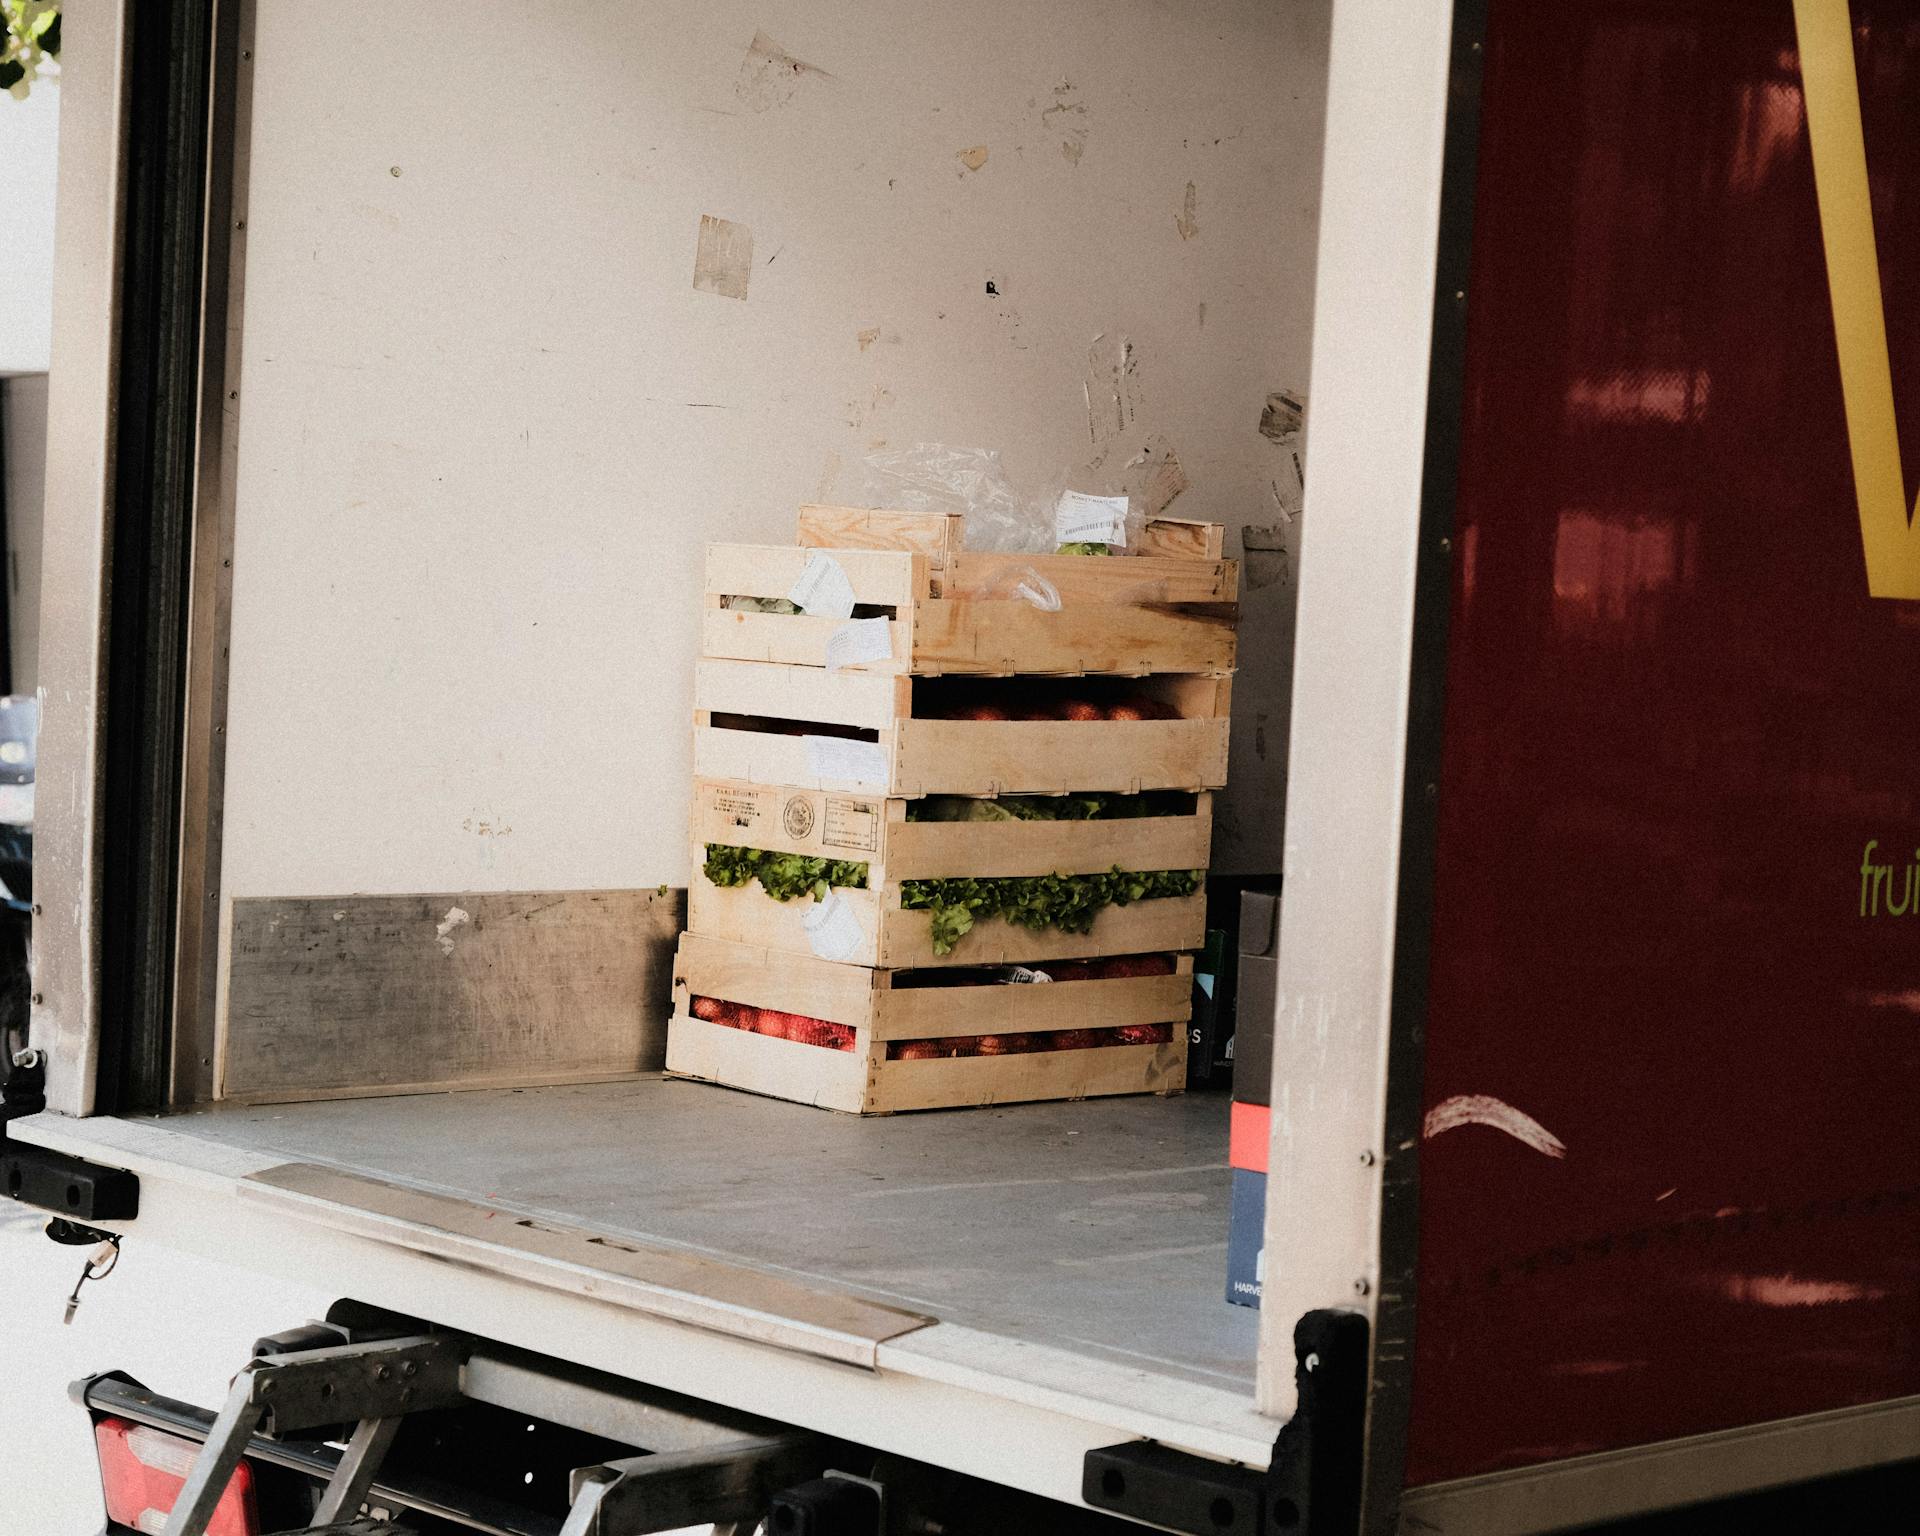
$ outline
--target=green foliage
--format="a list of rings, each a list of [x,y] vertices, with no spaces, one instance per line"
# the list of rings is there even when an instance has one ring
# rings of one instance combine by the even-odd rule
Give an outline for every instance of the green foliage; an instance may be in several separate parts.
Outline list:
[[[48,60],[57,60],[60,44],[60,17],[58,5],[49,0],[0,0],[0,20],[4,20],[4,37],[0,44],[0,87],[16,99],[25,99]]]
[[[1098,913],[1109,905],[1126,906],[1134,901],[1190,895],[1201,886],[1204,870],[1129,872],[1116,866],[1107,873],[976,879],[963,877],[903,881],[903,908],[930,911],[933,952],[948,955],[977,919],[998,917],[1033,931],[1053,927],[1069,933],[1088,933]]]
[[[1104,543],[1081,541],[1061,543],[1055,553],[1061,555],[1094,556],[1110,556],[1112,552],[1111,547]]]
[[[842,861],[721,844],[707,844],[704,871],[710,882],[723,887],[744,886],[758,879],[765,893],[782,903],[805,894],[822,901],[832,887],[866,888],[869,868],[865,862]]]

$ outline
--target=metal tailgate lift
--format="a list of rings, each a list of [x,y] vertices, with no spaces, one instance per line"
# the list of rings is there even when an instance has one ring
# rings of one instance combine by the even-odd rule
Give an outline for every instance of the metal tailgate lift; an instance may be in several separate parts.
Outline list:
[[[419,1333],[315,1345],[315,1341],[344,1337],[345,1331],[329,1325],[299,1329],[261,1341],[268,1351],[247,1362],[236,1377],[175,1502],[165,1536],[203,1536],[235,1470],[254,1447],[256,1436],[296,1435],[351,1423],[351,1432],[304,1531],[371,1535],[404,1528],[360,1517],[383,1463],[407,1415],[491,1399],[517,1368],[475,1353],[476,1343],[459,1335]],[[811,1432],[731,1416],[705,1420],[644,1404],[649,1417],[674,1423],[678,1444],[655,1454],[641,1454],[578,1469],[572,1476],[571,1504],[559,1536],[638,1536],[694,1525],[751,1531],[788,1488],[806,1499],[804,1485],[828,1473],[842,1443]],[[838,1474],[849,1490],[874,1488],[863,1479]],[[880,1506],[877,1493],[866,1496],[877,1521]],[[549,1392],[565,1393],[564,1383],[546,1383]]]

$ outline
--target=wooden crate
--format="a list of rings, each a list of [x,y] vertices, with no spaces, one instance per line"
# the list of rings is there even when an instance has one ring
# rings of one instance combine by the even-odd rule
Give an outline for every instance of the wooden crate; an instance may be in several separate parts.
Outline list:
[[[799,509],[796,544],[808,548],[845,549],[880,549],[920,553],[927,559],[935,592],[941,589],[947,568],[963,546],[964,516],[957,513],[915,512],[808,504]]]
[[[952,560],[963,550],[964,516],[958,513],[920,512],[805,504],[799,511],[796,543],[805,547],[909,550],[927,555],[938,584]],[[1138,553],[1212,561],[1220,560],[1224,546],[1224,524],[1161,516],[1147,521]]]
[[[1185,1024],[1191,1012],[1191,956],[1179,956],[1175,974],[1022,985],[997,984],[910,988],[893,972],[794,956],[690,934],[683,937],[675,966],[675,1014],[668,1031],[667,1072],[857,1114],[1133,1093],[1175,1094],[1185,1088]],[[1011,1034],[1163,1023],[1171,1027],[1168,1042],[918,1060],[887,1059],[888,1042],[912,1039]],[[762,1035],[693,1017],[690,1000],[698,995],[845,1024],[857,1032],[851,1052]]]
[[[694,770],[697,776],[816,788],[852,788],[887,795],[1133,792],[1150,789],[1215,789],[1226,784],[1231,677],[1221,675],[1153,676],[1127,682],[1089,678],[1084,689],[1142,693],[1169,705],[1180,718],[1136,721],[983,721],[937,718],[943,689],[969,680],[915,678],[799,665],[708,659],[696,663]]]
[[[1236,574],[1233,562],[1145,556],[1129,558],[963,554],[951,557],[939,592],[931,559],[912,551],[722,544],[707,546],[702,648],[707,657],[824,667],[845,620],[817,615],[771,613],[727,606],[730,599],[784,599],[812,560],[825,556],[841,565],[857,603],[885,632],[867,631],[862,638],[886,639],[888,653],[843,663],[848,670],[893,674],[936,675],[1225,673],[1235,666]],[[1018,595],[1021,585],[1040,593],[1050,585],[1060,604],[1054,612]]]
[[[859,964],[898,968],[993,964],[1197,948],[1204,942],[1205,896],[1156,898],[1102,911],[1086,935],[1023,928],[999,919],[978,922],[945,957],[932,952],[930,913],[901,907],[901,884],[905,880],[958,876],[986,878],[1131,870],[1206,869],[1210,857],[1211,797],[1200,793],[1187,814],[1095,821],[909,822],[905,799],[734,781],[696,780],[691,819],[693,848],[688,927],[692,932],[792,954],[813,954],[805,922],[813,903],[804,898],[776,902],[755,882],[740,887],[716,887],[702,871],[705,844],[715,843],[869,863],[868,887],[837,892],[862,931],[862,946],[847,959]]]

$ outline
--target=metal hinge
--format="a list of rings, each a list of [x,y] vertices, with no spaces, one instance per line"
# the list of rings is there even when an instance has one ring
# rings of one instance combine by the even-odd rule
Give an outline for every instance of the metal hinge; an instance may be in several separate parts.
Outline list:
[[[1358,1532],[1369,1361],[1367,1320],[1358,1313],[1324,1310],[1305,1313],[1295,1328],[1297,1403],[1293,1417],[1281,1428],[1268,1471],[1211,1460],[1146,1440],[1089,1450],[1083,1465],[1082,1499],[1094,1508],[1195,1536],[1354,1536]]]

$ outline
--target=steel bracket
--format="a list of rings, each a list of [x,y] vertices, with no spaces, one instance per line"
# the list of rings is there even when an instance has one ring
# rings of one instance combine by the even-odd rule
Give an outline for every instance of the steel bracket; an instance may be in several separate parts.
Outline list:
[[[1149,1441],[1134,1441],[1088,1451],[1083,1464],[1082,1498],[1091,1507],[1195,1536],[1354,1536],[1357,1531],[1369,1363],[1367,1320],[1357,1313],[1326,1310],[1304,1313],[1295,1329],[1297,1411],[1280,1431],[1268,1471],[1212,1460]]]

